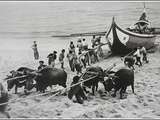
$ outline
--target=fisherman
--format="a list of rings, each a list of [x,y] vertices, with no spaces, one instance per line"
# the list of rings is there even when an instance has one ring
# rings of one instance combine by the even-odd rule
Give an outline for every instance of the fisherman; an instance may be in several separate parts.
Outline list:
[[[59,56],[59,61],[61,64],[61,68],[64,69],[64,57],[65,49],[62,49],[62,50]]]
[[[135,53],[132,55],[136,57],[136,63],[134,64],[138,65],[140,66],[138,67],[142,66],[141,57],[140,51],[140,47],[137,47],[137,49]],[[139,63],[140,64],[138,64],[138,63]]]
[[[77,47],[78,47],[80,51],[82,50],[83,46],[81,39],[78,39],[77,43]]]
[[[95,46],[95,40],[96,42],[95,38],[96,39],[94,34],[92,40],[91,38],[92,48],[96,47]]]
[[[145,47],[144,46],[140,46],[141,50],[140,48],[140,52],[143,56],[142,60],[146,62],[147,64],[149,62],[147,58],[147,52]]]
[[[57,51],[53,51],[53,53],[51,53],[47,56],[48,60],[48,65],[49,65],[54,68],[55,64],[55,61],[57,57]]]
[[[44,61],[39,61],[39,65],[38,70],[39,71],[46,67],[48,65],[44,65]]]
[[[74,41],[71,41],[69,46],[69,50],[72,50],[70,51],[75,52],[75,46],[73,42]]]
[[[79,58],[81,53],[79,51],[77,58],[75,62],[75,68],[77,72],[77,74],[78,76],[81,72],[82,74],[82,70],[83,64],[82,66],[81,62]]]
[[[74,87],[71,87],[70,91],[69,89],[68,98],[71,99],[72,99],[75,94],[76,99],[77,100],[73,102],[79,102],[77,103],[83,104],[83,101],[86,100],[87,100],[87,98],[80,84],[74,86],[73,85],[78,83],[80,78],[79,76],[74,76],[73,79],[73,83],[72,81],[71,86],[72,86]]]
[[[33,41],[32,49],[33,49],[35,61],[36,60],[40,59],[39,58],[39,53],[37,48],[37,44],[36,41]]]
[[[68,54],[67,55],[67,56],[69,63],[70,68],[73,73],[74,71],[74,56],[73,51],[70,50]]]
[[[83,48],[83,50],[88,50],[88,44],[85,39],[84,37],[82,42]]]
[[[80,60],[83,65],[84,68],[86,68],[86,57],[85,59],[86,55],[85,57],[86,51],[82,51],[80,56]]]

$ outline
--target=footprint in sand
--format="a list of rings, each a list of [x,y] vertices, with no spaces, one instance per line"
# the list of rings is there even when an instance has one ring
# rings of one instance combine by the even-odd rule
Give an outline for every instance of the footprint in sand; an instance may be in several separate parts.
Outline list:
[[[123,116],[120,114],[116,114],[111,117],[113,118],[121,118]]]
[[[94,111],[96,118],[103,118],[104,117],[101,112],[96,110],[97,111]]]
[[[28,106],[28,104],[29,103],[25,102],[22,101],[21,103],[26,106]]]
[[[36,98],[32,99],[37,102],[40,102],[41,100]]]
[[[143,106],[147,106],[149,105],[145,102],[144,101]]]
[[[108,112],[112,113],[119,113],[115,110],[113,109]]]
[[[71,105],[69,103],[65,103],[65,105],[68,109]]]
[[[89,117],[87,114],[83,114],[82,117],[86,118],[90,118]]]
[[[136,109],[138,109],[138,105],[133,104],[132,106]]]
[[[62,114],[62,110],[56,110],[57,114],[56,112],[56,115],[59,116]]]
[[[153,96],[157,97],[160,97],[160,94],[156,94]]]
[[[152,99],[148,99],[148,102],[154,102],[154,100]]]

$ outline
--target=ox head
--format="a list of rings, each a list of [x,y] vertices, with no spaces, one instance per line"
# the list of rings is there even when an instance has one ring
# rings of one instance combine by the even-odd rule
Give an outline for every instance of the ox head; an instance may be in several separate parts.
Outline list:
[[[116,82],[118,78],[119,77],[115,76],[111,71],[111,74],[108,74],[108,75],[104,81],[104,83],[103,83],[106,91],[108,91],[108,92],[112,90],[112,88],[115,88],[116,86]]]
[[[65,89],[67,87],[65,83],[61,85],[64,87]]]
[[[15,84],[15,80],[8,80],[7,83],[7,90],[10,91],[13,87]]]
[[[113,90],[111,89],[115,87],[114,86],[113,78],[112,77],[108,77],[105,81],[104,84],[105,90],[109,92],[109,91]]]

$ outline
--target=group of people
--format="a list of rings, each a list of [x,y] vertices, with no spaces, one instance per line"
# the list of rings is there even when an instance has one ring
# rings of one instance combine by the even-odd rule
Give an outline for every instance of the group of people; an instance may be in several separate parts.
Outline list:
[[[147,57],[147,52],[145,47],[144,46],[140,46],[139,48],[138,46],[134,54],[132,55],[136,57],[136,63],[135,64],[139,66],[142,66],[142,61],[146,62],[147,64],[149,61]]]
[[[75,72],[74,71],[76,70],[78,74],[82,72],[82,68],[86,68],[87,65],[90,66],[90,64],[95,63],[95,61],[99,62],[99,58],[103,56],[102,53],[103,53],[100,44],[101,46],[101,37],[97,37],[97,39],[94,35],[92,39],[91,38],[92,48],[89,48],[89,46],[85,38],[80,39],[80,38],[78,39],[76,47],[73,42],[73,41],[70,42],[69,49],[68,48],[69,52],[67,55],[67,59],[68,57],[69,64],[71,71]],[[95,49],[93,48],[98,47]]]
[[[95,34],[91,40],[92,48],[89,48],[89,46],[85,38],[78,38],[76,46],[71,40],[68,50],[69,51],[66,56],[66,57],[68,60],[69,66],[72,72],[76,71],[77,73],[78,74],[82,72],[82,68],[86,68],[86,66],[99,61],[100,57],[103,57],[103,53],[102,49],[100,45],[102,44],[101,41],[101,37],[95,37]],[[48,65],[52,67],[55,67],[55,62],[57,58],[57,51],[53,51],[53,53],[51,53],[47,56],[48,60]],[[64,69],[64,65],[65,51],[66,53],[65,49],[62,49],[60,54],[59,55],[58,59],[60,64],[61,64],[61,68]],[[34,56],[35,60],[37,60],[39,59],[39,55],[37,47],[37,44],[35,40],[32,47],[32,48],[34,52]],[[44,61],[39,61],[39,70],[45,67],[47,65],[44,65]],[[95,49],[93,48],[98,47]]]
[[[103,53],[101,47],[99,47],[101,44],[101,37],[97,37],[97,39],[94,35],[93,38],[91,39],[92,47],[93,51],[94,49],[94,53],[90,54],[90,52],[88,52],[89,48],[88,49],[88,44],[84,38],[82,39],[78,39],[76,47],[73,42],[74,41],[71,41],[68,49],[69,53],[66,56],[69,62],[70,69],[74,72],[76,69],[77,73],[77,75],[73,77],[73,82],[70,84],[72,85],[78,83],[78,82],[80,78],[78,75],[80,73],[82,73],[82,69],[83,67],[86,68],[87,62],[89,66],[90,64],[89,59],[91,59],[91,57],[95,57],[93,58],[98,61],[98,57],[97,54],[98,52],[102,54],[103,57]],[[87,98],[85,94],[81,85],[80,84],[71,88],[69,92],[68,97],[70,100],[75,95],[76,99],[76,103],[77,102],[81,104],[84,102],[82,101],[87,99]],[[149,61],[147,57],[147,52],[145,47],[143,46],[139,46],[141,47],[137,47],[135,52],[133,53],[133,57],[137,58],[135,64],[139,66],[139,67],[142,66],[142,62],[144,61],[144,62],[148,63]],[[48,65],[52,66],[50,67],[55,67],[55,61],[57,58],[57,51],[53,51],[53,53],[51,53],[47,56],[48,60]],[[60,54],[59,55],[59,61],[61,65],[61,68],[64,69],[64,63],[65,53],[65,49],[62,49]],[[38,70],[40,70],[47,66],[45,64],[44,66],[44,61],[39,61],[40,66],[39,64]],[[37,45],[34,45],[34,51],[35,49],[34,55],[35,53],[35,58],[36,60],[39,56],[39,54],[37,55],[36,49]],[[96,54],[96,50],[98,51]],[[97,47],[96,48],[96,49],[93,48]]]

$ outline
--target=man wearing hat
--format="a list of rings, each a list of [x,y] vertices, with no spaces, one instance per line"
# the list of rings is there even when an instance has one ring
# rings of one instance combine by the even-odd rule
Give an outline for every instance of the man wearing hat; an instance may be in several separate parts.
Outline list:
[[[55,65],[55,61],[57,57],[57,51],[53,51],[53,53],[51,53],[47,56],[48,60],[48,65],[50,65],[52,67],[56,66]]]
[[[39,65],[38,70],[39,71],[46,67],[46,65],[44,65],[44,61],[39,61]]]

